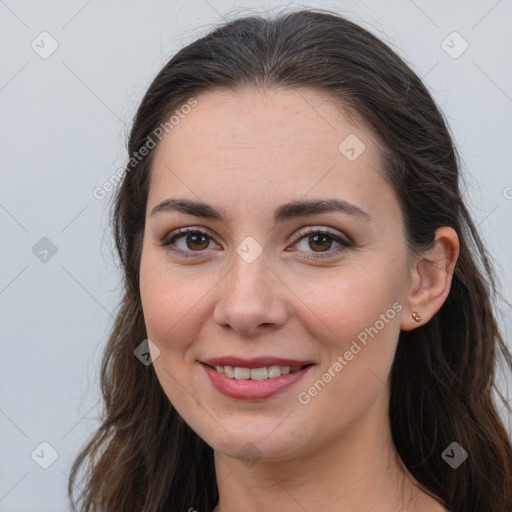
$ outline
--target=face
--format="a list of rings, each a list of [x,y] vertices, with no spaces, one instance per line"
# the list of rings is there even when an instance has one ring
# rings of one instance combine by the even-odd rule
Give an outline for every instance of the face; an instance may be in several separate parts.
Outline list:
[[[373,411],[377,402],[385,399],[385,383],[393,361],[409,277],[409,253],[405,241],[402,216],[394,192],[380,174],[378,143],[367,128],[346,118],[333,100],[311,89],[278,91],[208,92],[196,97],[197,105],[164,136],[155,151],[147,207],[140,273],[140,291],[148,337],[159,351],[152,350],[155,371],[166,395],[189,426],[217,451],[237,458],[248,445],[268,460],[283,460],[304,455],[341,438]],[[192,207],[190,202],[207,203],[207,208]]]

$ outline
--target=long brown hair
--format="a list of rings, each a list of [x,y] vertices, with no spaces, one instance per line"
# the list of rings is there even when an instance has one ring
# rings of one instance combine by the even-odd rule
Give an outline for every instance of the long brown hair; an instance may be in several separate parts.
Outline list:
[[[101,386],[105,407],[100,426],[75,459],[67,488],[73,509],[77,510],[74,494],[80,468],[85,466],[80,510],[110,512],[183,512],[191,510],[211,512],[218,500],[212,450],[179,416],[160,386],[152,365],[145,366],[134,355],[135,348],[147,338],[139,291],[139,271],[152,152],[144,158],[133,158],[171,114],[200,92],[218,88],[236,90],[245,86],[292,88],[309,87],[337,98],[340,107],[362,118],[380,136],[382,172],[395,191],[405,220],[407,242],[412,251],[420,251],[432,245],[436,228],[450,225],[459,235],[460,251],[449,294],[443,306],[427,324],[408,332],[401,332],[390,376],[389,418],[394,444],[408,470],[425,490],[452,512],[510,512],[512,508],[512,445],[493,398],[495,391],[510,410],[494,381],[498,355],[503,356],[507,372],[512,369],[512,356],[499,333],[491,302],[497,295],[491,263],[460,193],[460,161],[444,118],[421,80],[393,50],[366,30],[335,13],[316,9],[280,13],[276,17],[250,16],[228,22],[182,49],[164,66],[149,87],[136,114],[128,143],[129,164],[114,199],[111,218],[117,249],[124,273],[124,294],[102,359]],[[468,453],[468,459],[454,470],[441,455],[455,441]]]

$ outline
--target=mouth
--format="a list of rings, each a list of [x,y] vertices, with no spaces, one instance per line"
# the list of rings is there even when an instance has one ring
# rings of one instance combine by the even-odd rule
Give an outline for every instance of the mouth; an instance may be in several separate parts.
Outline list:
[[[210,383],[218,392],[230,398],[245,400],[260,400],[267,399],[291,387],[308,374],[317,363],[306,361],[290,360],[271,358],[261,358],[250,360],[242,360],[238,358],[220,358],[201,362]]]

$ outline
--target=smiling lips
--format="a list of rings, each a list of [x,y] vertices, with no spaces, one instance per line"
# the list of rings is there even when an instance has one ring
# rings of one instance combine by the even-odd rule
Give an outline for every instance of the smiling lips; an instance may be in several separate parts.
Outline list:
[[[214,387],[220,392],[229,397],[248,400],[263,399],[268,398],[289,387],[303,377],[312,367],[316,363],[305,361],[268,357],[261,357],[248,360],[236,357],[222,357],[203,361],[202,365]]]

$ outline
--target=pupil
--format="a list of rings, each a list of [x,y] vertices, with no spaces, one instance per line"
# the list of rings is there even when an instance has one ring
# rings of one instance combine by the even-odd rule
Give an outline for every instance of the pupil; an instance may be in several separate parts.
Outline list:
[[[324,244],[319,244],[321,245],[325,245],[325,241],[327,241],[329,237],[328,237],[324,235],[320,235],[318,234],[311,237],[310,240],[312,239],[314,240],[319,238],[324,240]],[[331,243],[327,243],[327,247],[323,247],[328,249],[330,244]],[[316,243],[315,241],[314,243]]]
[[[201,243],[197,241],[198,238],[202,238],[206,241],[206,237],[204,235],[200,234],[192,234],[194,235],[189,235],[189,240],[192,239],[192,244],[196,244],[196,246],[195,248],[197,248],[197,245],[201,245]],[[190,244],[187,243],[187,247],[188,245],[189,249],[193,249],[194,247],[190,247]],[[203,248],[205,247],[201,247],[199,248]],[[204,241],[203,244],[204,246]]]

